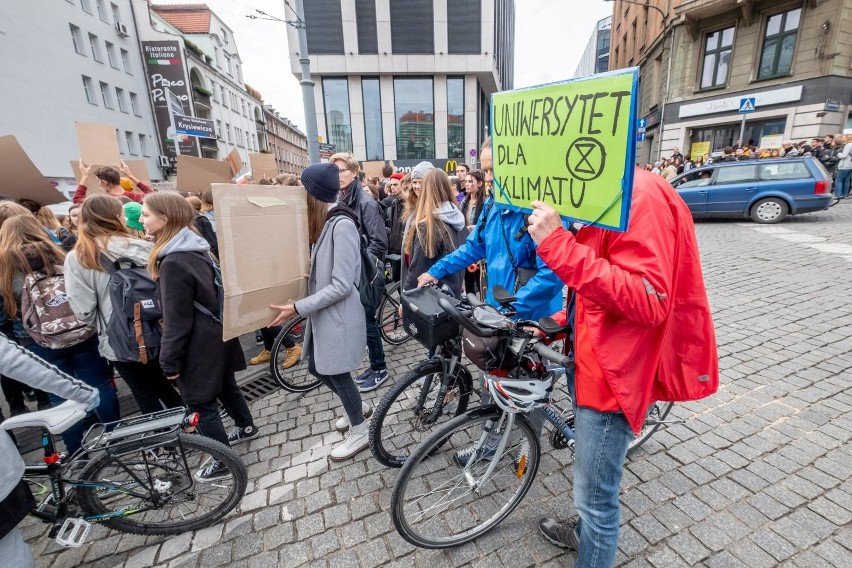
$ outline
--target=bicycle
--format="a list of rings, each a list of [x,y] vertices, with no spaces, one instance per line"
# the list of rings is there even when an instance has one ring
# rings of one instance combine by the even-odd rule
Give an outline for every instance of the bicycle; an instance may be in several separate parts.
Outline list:
[[[246,490],[248,472],[241,460],[230,448],[212,439],[183,432],[197,425],[198,414],[178,408],[92,426],[85,435],[82,448],[70,456],[57,453],[53,438],[87,415],[85,405],[72,401],[66,401],[56,407],[7,419],[0,426],[4,430],[27,427],[43,429],[44,464],[25,465],[24,478],[33,490],[37,503],[31,514],[52,525],[49,535],[62,546],[79,547],[84,543],[94,522],[101,522],[113,529],[129,533],[149,535],[175,535],[214,524],[235,508]],[[214,459],[226,466],[229,474],[215,481],[202,482],[194,474]]]
[[[304,350],[303,335],[306,318],[297,316],[282,327],[272,346],[270,361],[270,374],[283,389],[292,393],[303,393],[311,391],[320,385],[320,381],[308,373],[307,362],[299,361],[291,367],[284,368],[283,364],[287,356],[287,338]],[[400,282],[390,282],[386,287],[378,311],[379,317],[378,321],[382,338],[389,344],[400,345],[409,340],[411,336],[404,328],[402,318],[399,314],[399,308],[401,304]],[[388,255],[387,261],[393,261],[395,255]]]
[[[540,437],[525,414],[537,409],[557,430],[551,437],[552,446],[573,448],[573,413],[569,410],[561,413],[551,405],[554,381],[572,362],[570,358],[547,347],[533,333],[523,330],[524,325],[536,327],[548,337],[566,330],[548,318],[538,322],[515,322],[494,312],[486,318],[478,318],[475,310],[467,315],[443,298],[440,305],[465,329],[477,337],[501,337],[516,364],[504,377],[487,374],[484,386],[492,395],[494,404],[472,409],[441,426],[418,446],[404,464],[396,480],[391,497],[391,513],[395,528],[406,541],[423,548],[446,548],[469,542],[496,527],[520,504],[534,481],[541,455]],[[645,430],[631,445],[631,452],[641,446],[666,419],[673,404],[663,403],[651,407]],[[549,369],[544,362],[555,363],[558,367]]]

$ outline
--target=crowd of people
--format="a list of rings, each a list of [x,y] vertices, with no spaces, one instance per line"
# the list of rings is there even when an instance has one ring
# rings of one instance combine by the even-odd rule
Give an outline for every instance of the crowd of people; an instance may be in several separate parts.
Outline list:
[[[263,182],[304,186],[311,253],[307,296],[292,303],[271,305],[265,339],[298,314],[306,318],[302,350],[290,344],[286,364],[307,359],[309,371],[339,398],[343,413],[334,426],[347,434],[329,450],[331,460],[349,459],[367,447],[370,408],[361,397],[390,378],[374,306],[365,305],[358,288],[362,258],[398,260],[393,272],[405,291],[428,284],[445,284],[453,293],[474,292],[494,306],[493,288],[500,285],[513,293],[518,318],[536,320],[548,316],[572,325],[576,369],[566,370],[576,416],[574,499],[579,521],[542,520],[540,530],[553,543],[578,550],[581,567],[592,558],[611,563],[616,551],[619,526],[619,486],[627,447],[653,400],[690,400],[711,394],[719,382],[713,331],[690,214],[669,184],[648,172],[636,171],[629,231],[614,234],[591,225],[566,222],[546,204],[534,202],[532,215],[495,206],[490,140],[481,148],[481,171],[460,165],[454,179],[425,160],[404,174],[385,167],[379,180],[364,179],[354,155],[341,153],[305,169],[299,181],[289,176]],[[75,388],[50,386],[38,401],[40,409],[74,396],[90,405],[101,421],[117,420],[120,414],[114,380],[124,380],[142,412],[184,405],[199,413],[198,432],[228,445],[256,438],[259,430],[233,375],[247,365],[238,340],[222,341],[220,281],[215,250],[215,211],[209,194],[190,200],[173,191],[155,192],[127,172],[122,168],[80,168],[84,176],[68,218],[57,223],[11,200],[0,201],[0,322],[5,337],[0,344],[0,372],[22,378],[19,368],[7,362],[25,353]],[[228,472],[215,459],[193,474],[202,483],[223,479]],[[68,452],[80,448],[82,428],[73,428],[62,434]],[[126,299],[114,284],[119,277],[135,295],[128,329]],[[228,434],[218,411],[220,402],[236,424]],[[14,486],[16,470],[0,470],[0,484]],[[103,192],[87,196],[87,177],[94,175]],[[466,464],[472,448],[461,448],[454,457],[457,464]],[[353,378],[367,351],[369,368]],[[128,176],[132,193],[122,187],[121,174]],[[487,271],[487,287],[477,276]]]
[[[670,180],[679,174],[717,162],[730,162],[771,158],[798,157],[812,157],[820,161],[828,172],[835,180],[835,194],[839,199],[848,197],[852,180],[852,136],[837,134],[795,142],[791,140],[784,140],[780,148],[761,148],[750,145],[725,147],[717,157],[706,154],[697,156],[683,155],[677,147],[673,148],[672,153],[669,158],[646,164],[644,169]]]

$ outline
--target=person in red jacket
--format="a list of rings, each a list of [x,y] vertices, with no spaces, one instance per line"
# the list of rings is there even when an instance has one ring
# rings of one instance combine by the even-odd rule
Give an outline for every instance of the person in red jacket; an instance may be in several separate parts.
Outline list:
[[[713,394],[718,387],[718,362],[714,329],[702,274],[692,218],[684,202],[664,179],[639,168],[635,172],[628,230],[621,233],[584,225],[574,233],[565,229],[556,210],[541,202],[532,202],[534,210],[529,219],[529,232],[538,245],[537,254],[575,294],[567,312],[554,315],[563,323],[573,318],[575,369],[567,373],[575,414],[574,502],[580,521],[557,521],[546,517],[539,523],[542,534],[554,544],[579,551],[576,567],[612,566],[616,552],[620,525],[619,490],[628,445],[642,427],[652,402],[694,400]]]
[[[92,173],[98,178],[100,187],[109,195],[116,197],[125,196],[135,202],[141,203],[145,195],[152,192],[152,188],[134,176],[129,167],[121,160],[119,169],[107,166],[99,168],[92,172],[92,166],[87,165],[80,161],[81,182],[78,186],[73,197],[73,203],[80,203],[86,198],[87,190],[86,182]],[[130,180],[142,193],[126,191],[120,184],[122,175]]]

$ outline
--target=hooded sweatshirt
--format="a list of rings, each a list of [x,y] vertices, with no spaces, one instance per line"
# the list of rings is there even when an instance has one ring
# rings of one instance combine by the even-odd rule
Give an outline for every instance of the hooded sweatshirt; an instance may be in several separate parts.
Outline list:
[[[210,247],[206,240],[195,232],[185,227],[174,236],[163,248],[157,256],[158,260],[162,260],[166,255],[176,252],[206,252],[210,251]]]
[[[408,262],[403,275],[403,290],[409,290],[417,287],[417,278],[422,274],[428,271],[440,259],[456,250],[465,240],[468,233],[465,223],[464,216],[455,205],[450,202],[443,202],[436,212],[438,218],[449,233],[451,243],[441,238],[434,257],[429,257],[416,234],[412,237],[411,251]],[[445,284],[449,286],[456,295],[460,294],[463,280],[463,272],[457,272],[439,280],[439,286]],[[439,231],[444,228],[440,226],[436,227]],[[420,224],[424,229],[425,236],[425,224]]]
[[[82,267],[77,257],[76,251],[71,251],[66,257],[64,267],[66,289],[71,307],[77,317],[85,323],[96,327],[99,339],[99,351],[102,356],[111,361],[115,361],[116,357],[108,341],[107,328],[112,312],[112,307],[109,291],[109,274],[105,271]],[[140,266],[147,265],[152,247],[149,241],[116,235],[108,239],[105,254],[109,259],[127,258]]]

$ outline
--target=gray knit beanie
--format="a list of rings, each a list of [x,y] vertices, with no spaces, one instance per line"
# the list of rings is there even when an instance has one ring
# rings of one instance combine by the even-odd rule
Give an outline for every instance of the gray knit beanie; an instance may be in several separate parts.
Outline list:
[[[418,164],[412,169],[411,174],[411,179],[422,179],[425,175],[427,173],[435,168],[433,164],[427,161],[423,161]]]

